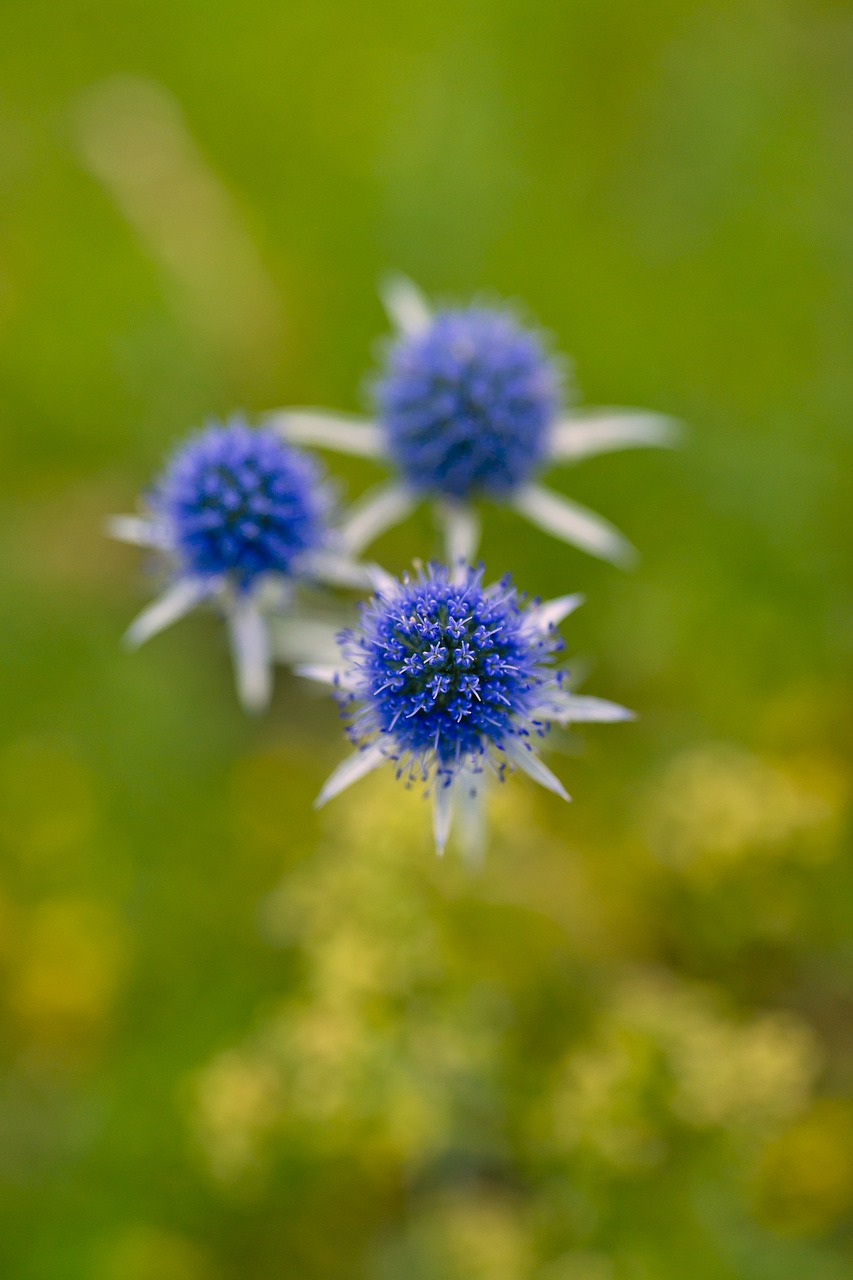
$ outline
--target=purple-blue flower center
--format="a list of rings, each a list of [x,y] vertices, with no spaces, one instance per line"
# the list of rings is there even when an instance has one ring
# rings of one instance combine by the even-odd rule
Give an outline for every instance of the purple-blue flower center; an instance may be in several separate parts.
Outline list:
[[[362,607],[361,628],[343,635],[344,650],[356,674],[356,691],[344,704],[352,716],[351,734],[358,740],[370,732],[392,739],[394,753],[423,761],[434,753],[441,769],[502,747],[508,738],[524,731],[523,725],[545,683],[554,684],[554,673],[546,665],[560,645],[560,639],[533,629],[508,578],[483,589],[481,571],[469,570],[461,583],[451,582],[446,567],[432,566],[415,580],[406,580],[394,595],[381,595]]]
[[[287,445],[271,429],[252,429],[238,419],[225,426],[213,426],[191,438],[174,456],[156,489],[154,503],[169,526],[173,545],[185,572],[200,577],[227,576],[239,589],[247,589],[261,575],[269,573],[288,574],[294,571],[299,555],[323,544],[328,501],[318,466],[311,458]]]
[[[554,362],[548,357],[536,333],[520,326],[511,314],[497,310],[474,308],[439,312],[422,332],[402,337],[391,348],[385,370],[374,390],[388,451],[409,485],[415,490],[460,499],[482,496],[503,499],[527,481],[547,454],[550,429],[560,407],[560,380]]]

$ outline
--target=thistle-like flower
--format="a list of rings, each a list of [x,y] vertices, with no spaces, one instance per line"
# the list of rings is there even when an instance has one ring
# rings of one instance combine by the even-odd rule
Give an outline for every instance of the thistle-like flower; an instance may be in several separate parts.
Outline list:
[[[384,289],[383,298],[398,335],[388,348],[383,371],[373,386],[377,420],[369,422],[311,410],[278,411],[269,420],[290,441],[386,460],[397,470],[397,478],[371,493],[352,509],[342,528],[346,547],[354,554],[409,513],[419,499],[432,499],[445,529],[447,561],[473,560],[479,541],[479,521],[472,501],[484,499],[511,506],[545,531],[593,555],[620,564],[628,564],[635,553],[623,536],[601,517],[538,483],[537,474],[550,463],[574,463],[590,456],[626,448],[671,445],[678,433],[674,421],[654,413],[612,409],[564,412],[561,370],[535,331],[522,326],[508,309],[476,307],[432,311],[418,290],[407,280],[395,278]]]
[[[114,538],[156,550],[167,580],[164,592],[136,618],[126,634],[126,642],[134,648],[205,601],[216,605],[226,618],[240,699],[247,709],[260,710],[268,703],[272,684],[272,659],[268,623],[291,608],[296,583],[308,580],[363,587],[374,581],[366,571],[336,550],[328,521],[333,501],[316,460],[284,442],[275,430],[250,428],[242,419],[233,418],[225,425],[213,425],[191,436],[174,454],[146,500],[146,514],[113,517],[107,528]]]
[[[333,772],[316,800],[319,806],[380,765],[393,760],[399,777],[425,783],[434,797],[434,833],[437,852],[443,852],[457,807],[463,846],[475,857],[483,842],[482,793],[489,776],[502,779],[508,767],[517,767],[560,797],[569,800],[561,782],[541,760],[534,747],[551,723],[624,720],[632,717],[624,708],[600,699],[574,695],[565,686],[565,674],[551,665],[562,644],[555,627],[581,603],[580,596],[565,596],[543,604],[520,599],[508,578],[484,588],[482,568],[430,566],[413,577],[387,581],[361,609],[360,626],[340,634],[341,663],[296,667],[301,674],[334,686],[356,751]]]

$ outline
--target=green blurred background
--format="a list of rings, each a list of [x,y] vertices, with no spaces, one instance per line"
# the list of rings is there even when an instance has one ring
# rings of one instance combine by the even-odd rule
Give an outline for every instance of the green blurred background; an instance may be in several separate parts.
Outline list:
[[[0,478],[2,505],[0,824],[0,1275],[11,1280],[255,1280],[840,1280],[853,1274],[853,868],[846,833],[851,776],[850,409],[853,398],[853,11],[835,0],[570,0],[347,4],[333,0],[105,4],[99,0],[5,0],[0,16]],[[388,268],[407,271],[430,292],[464,298],[482,290],[520,300],[573,359],[583,402],[654,407],[690,424],[681,452],[612,455],[551,476],[552,483],[615,520],[644,555],[632,576],[591,561],[498,511],[486,512],[486,565],[537,594],[584,590],[589,602],[566,631],[595,692],[639,709],[639,722],[556,742],[551,761],[577,799],[571,809],[518,778],[495,799],[493,846],[480,876],[432,855],[424,801],[378,776],[317,817],[307,803],[345,747],[332,706],[282,675],[271,715],[251,723],[237,711],[221,629],[196,615],[131,657],[118,640],[148,591],[139,556],[101,536],[106,514],[129,509],[178,436],[212,416],[291,403],[358,409],[384,323],[374,285]],[[437,545],[425,513],[376,547],[392,570]],[[381,476],[370,464],[331,460],[352,498]]]

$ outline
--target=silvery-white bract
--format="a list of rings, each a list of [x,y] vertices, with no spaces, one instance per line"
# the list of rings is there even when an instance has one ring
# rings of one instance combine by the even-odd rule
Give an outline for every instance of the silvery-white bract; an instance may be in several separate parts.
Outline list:
[[[468,857],[477,858],[483,846],[482,796],[489,777],[502,779],[507,769],[520,768],[545,787],[568,800],[561,782],[542,761],[535,748],[551,723],[626,720],[632,714],[614,703],[571,693],[565,685],[565,673],[553,668],[554,655],[563,647],[555,627],[582,602],[579,596],[565,596],[544,604],[520,598],[508,578],[484,587],[482,569],[459,564],[453,570],[434,564],[401,581],[389,579],[361,609],[359,626],[341,633],[339,662],[298,666],[298,673],[333,686],[357,750],[332,773],[317,799],[321,805],[385,762],[394,761],[398,777],[428,785],[433,795],[436,850],[442,854],[457,810],[461,842]]]
[[[371,421],[315,410],[279,410],[267,419],[290,443],[310,445],[386,461],[394,467],[397,477],[368,495],[351,509],[343,525],[344,546],[354,555],[408,514],[420,499],[432,500],[445,530],[445,552],[448,563],[475,558],[480,532],[473,499],[483,498],[512,507],[543,530],[599,558],[626,566],[635,553],[623,536],[603,518],[538,482],[538,474],[549,464],[574,463],[594,455],[628,448],[672,445],[678,433],[674,421],[654,413],[614,409],[564,411],[560,364],[548,353],[537,332],[520,324],[509,309],[479,306],[432,310],[416,286],[399,276],[387,284],[382,295],[398,335],[387,349],[384,367],[372,386],[377,416]]]
[[[316,459],[289,445],[271,428],[253,429],[238,417],[223,425],[212,425],[193,435],[178,448],[146,499],[145,514],[113,517],[107,528],[115,538],[154,550],[167,582],[164,592],[135,619],[125,637],[134,648],[205,601],[213,604],[226,616],[240,700],[248,710],[262,710],[270,699],[274,657],[282,658],[289,644],[293,657],[316,653],[318,626],[300,621],[292,606],[298,582],[317,582],[366,588],[375,582],[369,571],[341,552],[330,526],[331,494]],[[277,634],[274,642],[269,627],[275,619]]]

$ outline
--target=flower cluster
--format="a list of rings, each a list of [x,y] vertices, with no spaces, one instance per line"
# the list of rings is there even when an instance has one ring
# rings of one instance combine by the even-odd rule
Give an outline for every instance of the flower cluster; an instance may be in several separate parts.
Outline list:
[[[504,308],[477,306],[433,311],[412,284],[397,279],[385,291],[385,302],[398,331],[373,387],[378,420],[368,424],[310,411],[276,411],[257,428],[239,417],[192,435],[174,454],[147,498],[143,514],[113,518],[112,535],[155,551],[165,582],[163,593],[132,623],[126,638],[134,647],[202,603],[212,604],[226,619],[241,702],[254,711],[268,705],[274,661],[297,661],[300,673],[334,686],[357,751],[334,771],[317,800],[321,804],[379,765],[393,760],[398,776],[423,781],[433,794],[435,846],[442,852],[457,808],[464,844],[473,858],[482,844],[482,795],[490,780],[518,768],[566,800],[566,791],[535,750],[551,723],[624,720],[630,713],[612,703],[571,693],[553,660],[563,645],[555,628],[581,601],[567,595],[545,604],[519,596],[508,577],[485,587],[483,568],[473,566],[480,535],[476,500],[508,504],[551,533],[601,558],[624,563],[632,549],[608,522],[537,483],[537,474],[548,462],[569,462],[615,449],[672,443],[673,425],[657,415],[613,410],[565,415],[561,369],[538,334]],[[423,497],[433,501],[446,529],[445,559],[400,580],[357,558],[364,548]],[[338,512],[322,469],[305,444],[387,459],[399,477],[345,512]],[[297,594],[301,583],[368,588],[375,594],[361,607],[359,623],[341,631],[336,648],[330,626],[304,616]]]

